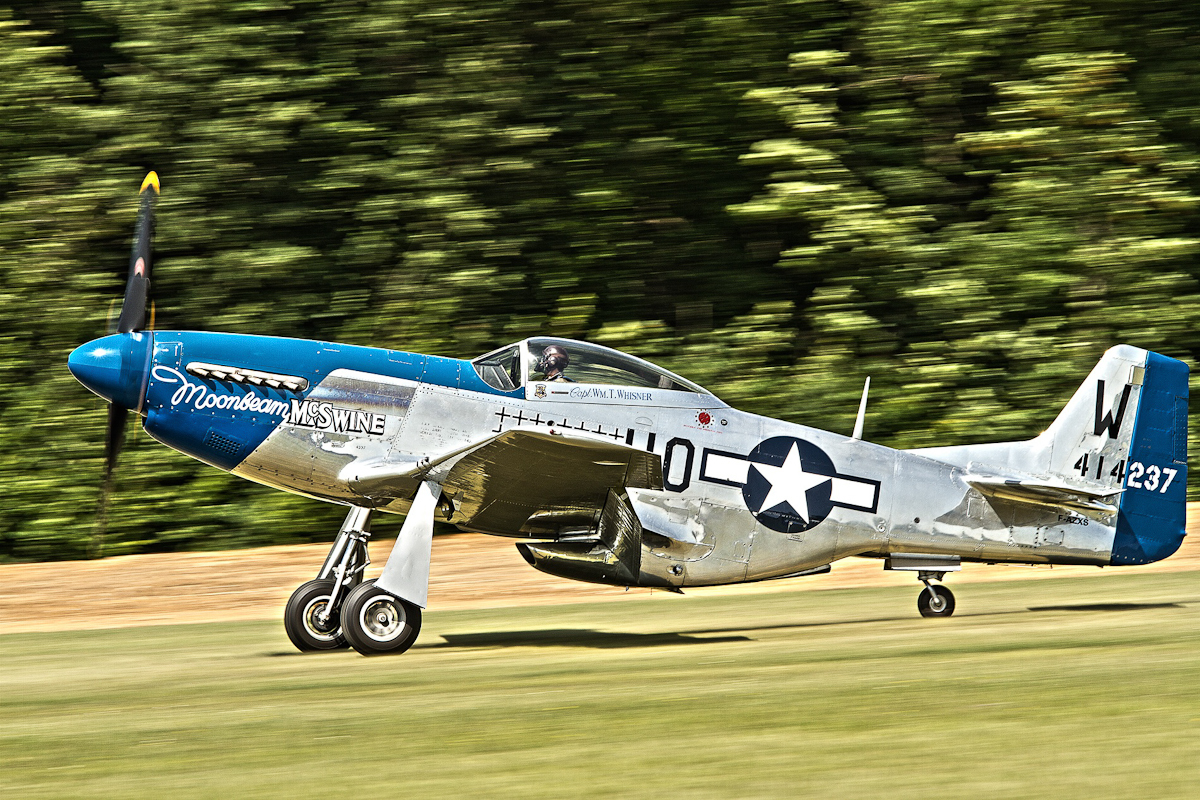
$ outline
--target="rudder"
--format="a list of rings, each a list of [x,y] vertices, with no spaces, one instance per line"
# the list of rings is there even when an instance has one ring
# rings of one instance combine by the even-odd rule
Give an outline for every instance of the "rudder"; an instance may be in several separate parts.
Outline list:
[[[1183,362],[1148,351],[1143,383],[1134,426],[1111,561],[1115,565],[1145,564],[1165,558],[1176,552],[1182,543],[1186,528],[1188,367]]]

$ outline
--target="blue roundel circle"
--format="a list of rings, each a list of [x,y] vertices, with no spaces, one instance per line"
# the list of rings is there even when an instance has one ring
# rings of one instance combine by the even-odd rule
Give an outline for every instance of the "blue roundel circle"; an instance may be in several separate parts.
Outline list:
[[[759,522],[771,530],[791,534],[808,530],[823,521],[832,510],[831,495],[834,477],[837,473],[832,461],[824,451],[812,443],[792,437],[780,437],[764,440],[748,454],[749,466],[742,493],[747,507]]]

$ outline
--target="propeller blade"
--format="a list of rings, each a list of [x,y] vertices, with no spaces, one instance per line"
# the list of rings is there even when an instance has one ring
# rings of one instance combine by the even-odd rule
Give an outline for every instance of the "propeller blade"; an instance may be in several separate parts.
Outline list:
[[[115,469],[118,456],[122,448],[129,409],[114,403],[109,405],[105,457],[105,480],[107,484]]]
[[[140,199],[129,271],[123,302],[116,327],[116,333],[137,332],[146,329],[148,308],[153,328],[153,306],[150,302],[151,246],[154,230],[154,206],[160,192],[158,175],[152,170],[146,176],[139,190]],[[111,492],[117,460],[123,444],[130,409],[114,400],[109,405],[106,436],[104,477],[99,506],[88,554],[95,559],[103,554]]]
[[[129,410],[123,406],[114,403],[109,406],[106,442],[106,455],[104,477],[101,493],[99,508],[88,552],[90,558],[100,558],[103,554],[104,542],[107,529],[107,522],[114,472],[118,455],[122,447]]]
[[[159,178],[153,170],[144,179],[139,191],[140,203],[125,295],[117,327],[118,334],[143,330],[146,326],[147,306],[150,290],[151,256],[151,242],[154,230],[154,205],[160,191]]]

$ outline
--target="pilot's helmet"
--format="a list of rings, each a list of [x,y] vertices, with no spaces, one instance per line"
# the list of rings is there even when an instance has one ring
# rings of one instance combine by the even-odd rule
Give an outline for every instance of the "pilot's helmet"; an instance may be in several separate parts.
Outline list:
[[[564,349],[557,345],[549,345],[544,350],[538,364],[538,368],[543,374],[547,374],[551,372],[565,370],[569,363],[570,359],[568,354]]]

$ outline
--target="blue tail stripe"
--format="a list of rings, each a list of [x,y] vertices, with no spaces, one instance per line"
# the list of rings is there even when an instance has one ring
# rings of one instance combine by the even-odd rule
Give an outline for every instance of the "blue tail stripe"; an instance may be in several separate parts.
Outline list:
[[[1181,545],[1185,532],[1187,474],[1186,447],[1188,381],[1188,367],[1182,362],[1149,352],[1126,470],[1125,491],[1122,495],[1111,559],[1113,565],[1145,564],[1171,556]]]

